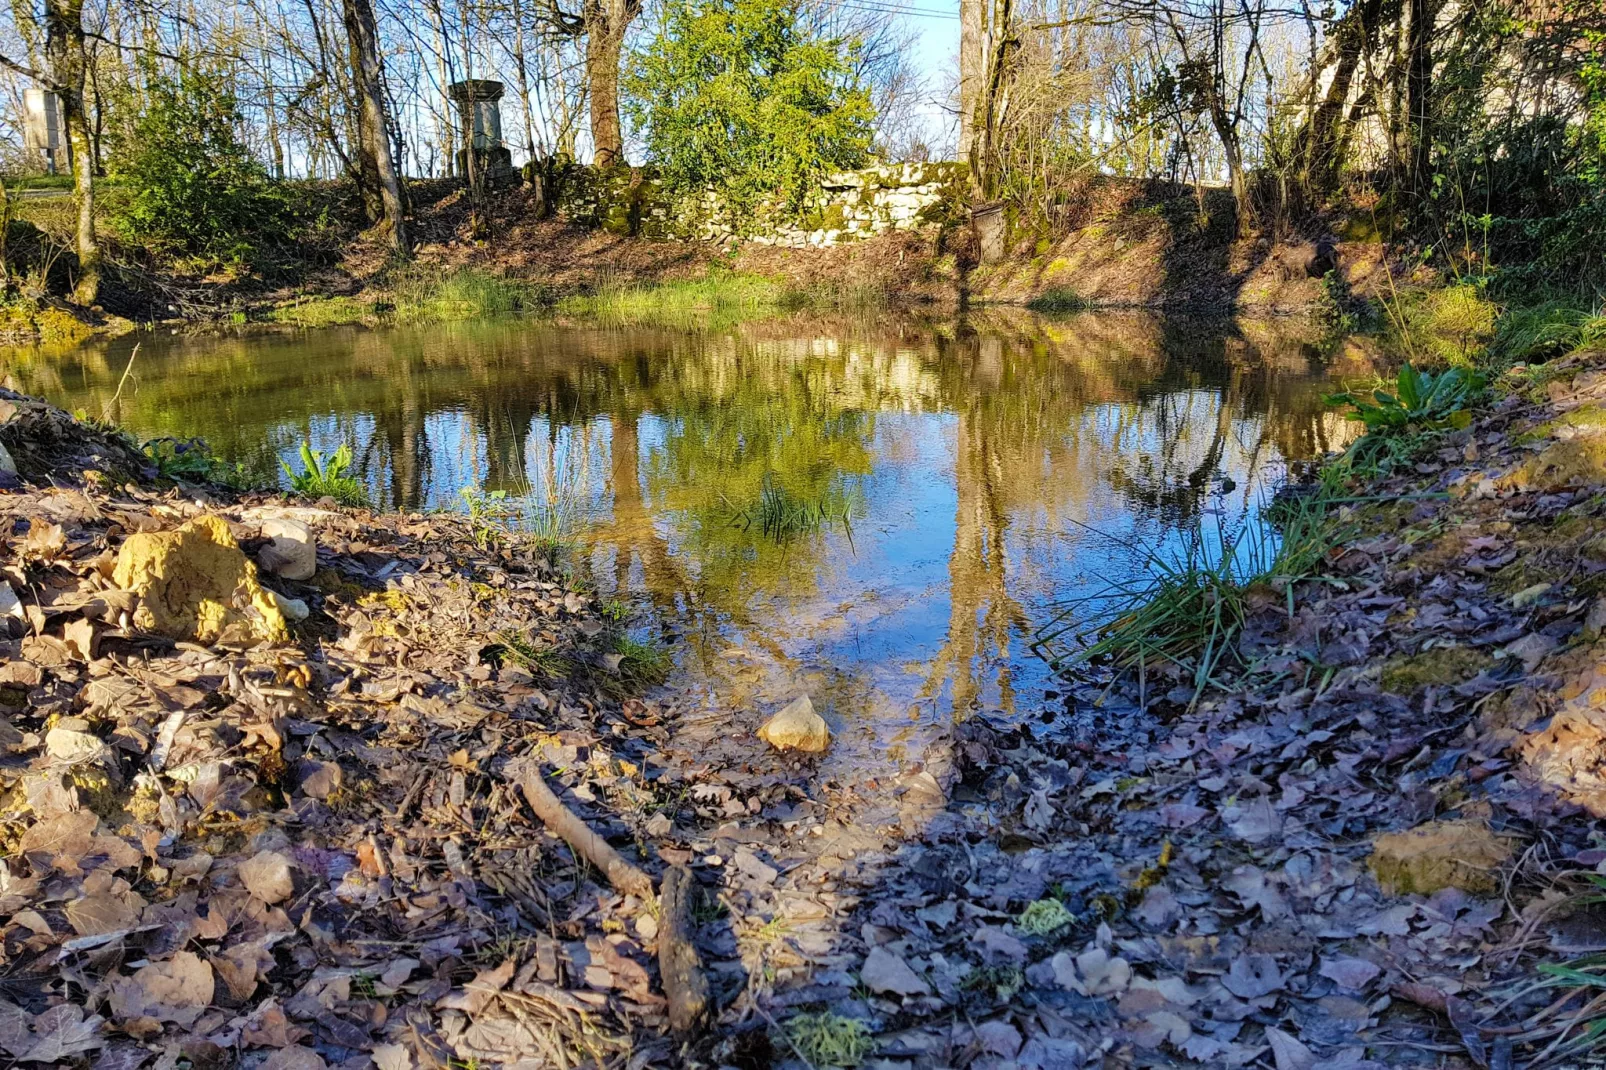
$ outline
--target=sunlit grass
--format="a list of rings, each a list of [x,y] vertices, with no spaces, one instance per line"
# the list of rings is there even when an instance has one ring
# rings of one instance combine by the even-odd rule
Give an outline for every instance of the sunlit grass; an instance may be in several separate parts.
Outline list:
[[[561,298],[552,306],[557,315],[622,325],[659,325],[677,327],[718,327],[810,309],[828,309],[840,311],[875,311],[887,305],[887,294],[878,284],[863,282],[827,282],[798,286],[760,275],[720,271],[698,278],[655,283],[607,283],[590,292]]]
[[[397,274],[392,284],[394,319],[404,323],[444,322],[507,315],[536,308],[541,302],[539,291],[533,285],[472,268],[464,268],[442,274],[425,268],[413,268]]]

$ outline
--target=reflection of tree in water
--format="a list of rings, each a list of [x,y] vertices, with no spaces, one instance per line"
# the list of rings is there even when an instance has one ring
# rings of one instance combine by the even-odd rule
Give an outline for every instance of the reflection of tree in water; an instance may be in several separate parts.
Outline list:
[[[330,332],[284,339],[216,340],[141,357],[142,388],[123,398],[125,420],[148,433],[203,434],[223,453],[270,475],[306,433],[348,436],[394,506],[450,503],[465,480],[516,495],[536,485],[555,486],[560,432],[609,452],[574,492],[596,503],[600,520],[587,539],[620,585],[642,591],[660,615],[707,634],[751,624],[752,605],[778,598],[800,607],[829,587],[841,535],[821,532],[777,543],[731,527],[731,512],[754,505],[767,478],[802,503],[836,497],[865,510],[881,412],[952,413],[954,532],[948,552],[949,628],[924,681],[928,694],[947,692],[961,710],[993,690],[1009,703],[1011,640],[1028,628],[1006,552],[1013,528],[1053,531],[1109,519],[1122,503],[1144,516],[1178,523],[1199,515],[1217,472],[1252,470],[1262,458],[1307,456],[1338,444],[1299,344],[1256,327],[1223,334],[1191,324],[1171,329],[1149,317],[1093,316],[1058,324],[998,322],[952,340],[893,332],[821,339],[761,326],[748,335],[690,335],[618,330],[564,331],[532,324],[459,326],[421,331]],[[115,390],[127,353],[111,347],[16,370],[24,389],[43,389],[62,403],[96,412]]]

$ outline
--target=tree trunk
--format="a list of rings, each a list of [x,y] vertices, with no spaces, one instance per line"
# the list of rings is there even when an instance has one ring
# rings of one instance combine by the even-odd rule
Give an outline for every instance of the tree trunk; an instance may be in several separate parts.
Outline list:
[[[1432,36],[1435,21],[1432,0],[1408,0],[1409,22],[1407,41],[1405,106],[1407,114],[1407,133],[1406,186],[1414,192],[1425,192],[1429,181],[1432,131],[1431,127],[1430,100],[1433,67]]]
[[[978,100],[985,78],[987,46],[984,29],[984,6],[987,0],[960,0],[960,24],[958,107],[959,111],[958,159],[970,160],[975,139],[975,120]]]
[[[429,5],[430,20],[434,31],[439,79],[444,99],[439,132],[444,160],[444,177],[451,177],[455,172],[455,131],[456,125],[455,106],[450,96],[449,88],[453,81],[449,41],[446,33],[444,17],[438,0],[433,0]]]
[[[631,0],[589,0],[585,9],[586,48],[585,59],[590,102],[590,114],[595,166],[605,166],[624,161],[619,103],[619,72],[623,41],[629,23],[639,11],[639,3]]]
[[[102,255],[97,241],[94,213],[94,152],[84,101],[86,63],[82,17],[82,0],[45,0],[46,53],[52,85],[48,87],[57,94],[73,163],[74,181],[78,212],[76,247],[79,264],[73,299],[84,306],[94,305],[99,297]]]
[[[515,70],[518,83],[519,96],[525,128],[525,137],[528,162],[533,164],[537,159],[535,123],[531,101],[531,93],[525,44],[524,19],[522,6],[519,0],[512,0],[512,15],[515,22],[514,49]]]
[[[1237,131],[1218,101],[1212,101],[1211,112],[1212,121],[1222,146],[1224,158],[1228,169],[1229,183],[1235,203],[1236,233],[1239,238],[1246,238],[1253,234],[1256,218],[1253,203],[1243,165],[1241,145]]]
[[[373,161],[375,189],[365,192],[365,202],[369,191],[377,195],[382,223],[394,253],[405,258],[410,252],[400,181],[392,152],[389,126],[385,108],[375,20],[370,0],[343,0],[344,18],[350,45],[352,77],[359,106],[358,123],[362,154]]]

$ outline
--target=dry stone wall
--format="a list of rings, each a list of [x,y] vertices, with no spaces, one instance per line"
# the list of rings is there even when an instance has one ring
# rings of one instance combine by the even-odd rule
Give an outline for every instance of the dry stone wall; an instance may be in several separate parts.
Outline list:
[[[738,218],[713,191],[690,201],[674,199],[647,169],[570,167],[548,179],[558,212],[569,220],[624,235],[663,239],[673,238],[715,241],[741,240],[787,247],[826,247],[898,230],[911,230],[959,218],[966,200],[968,169],[959,162],[882,165],[824,177],[805,211],[793,213],[773,204]]]

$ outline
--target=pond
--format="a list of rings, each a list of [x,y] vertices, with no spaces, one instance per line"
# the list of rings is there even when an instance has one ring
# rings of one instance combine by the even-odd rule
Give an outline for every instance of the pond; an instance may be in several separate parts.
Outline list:
[[[304,440],[325,451],[348,442],[376,501],[402,509],[462,508],[464,487],[533,502],[571,524],[572,558],[610,596],[625,597],[676,655],[669,693],[688,706],[768,712],[806,691],[838,735],[830,761],[845,771],[916,767],[945,722],[978,711],[1010,717],[1057,706],[1063,689],[1029,645],[1058,602],[1142,569],[1142,547],[1167,546],[1201,527],[1250,523],[1288,463],[1343,446],[1350,431],[1320,400],[1333,386],[1318,351],[1293,323],[1168,321],[1137,314],[1087,314],[1060,321],[994,316],[955,326],[780,321],[706,333],[555,325],[522,321],[222,337],[144,337],[119,397],[134,340],[115,340],[53,357],[14,352],[0,361],[19,389],[119,422],[140,438],[199,436],[264,479],[280,479]]]

